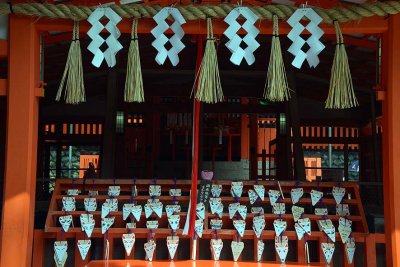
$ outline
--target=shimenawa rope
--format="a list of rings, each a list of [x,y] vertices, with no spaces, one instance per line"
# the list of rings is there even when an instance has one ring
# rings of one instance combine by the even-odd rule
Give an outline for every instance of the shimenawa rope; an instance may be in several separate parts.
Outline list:
[[[0,15],[6,15],[11,13],[16,14],[32,16],[78,20],[85,20],[97,6],[79,6],[59,4],[37,3],[21,3],[10,5],[7,3],[0,3]],[[373,3],[367,3],[345,7],[337,7],[329,9],[324,9],[315,7],[314,10],[323,18],[324,22],[329,23],[335,20],[339,22],[345,22],[359,20],[364,17],[381,16],[391,15],[400,13],[400,1],[391,1],[381,2],[377,1]],[[176,6],[186,20],[194,20],[212,18],[224,18],[237,5],[229,4],[222,4],[218,5],[194,5]],[[151,6],[144,4],[128,4],[118,6],[116,5],[110,6],[117,14],[124,18],[152,18],[162,7],[157,5]],[[275,13],[281,19],[289,18],[297,8],[296,6],[278,5],[267,5],[263,6],[256,6],[248,7],[261,19],[265,19],[272,20]]]

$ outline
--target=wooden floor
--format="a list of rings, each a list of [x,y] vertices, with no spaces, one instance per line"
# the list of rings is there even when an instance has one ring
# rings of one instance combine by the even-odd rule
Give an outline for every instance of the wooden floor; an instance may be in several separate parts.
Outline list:
[[[89,263],[86,267],[274,267],[283,266],[288,267],[311,266],[325,266],[321,265],[289,264],[284,265],[276,263],[266,263],[244,262],[222,261],[201,260],[193,261],[156,261],[152,262],[140,260],[109,260],[108,264],[104,261],[93,261]]]

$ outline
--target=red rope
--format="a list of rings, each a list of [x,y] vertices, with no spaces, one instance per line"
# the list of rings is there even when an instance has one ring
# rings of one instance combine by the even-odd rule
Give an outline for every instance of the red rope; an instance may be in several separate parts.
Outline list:
[[[192,154],[192,173],[191,196],[190,224],[189,232],[189,236],[194,236],[194,229],[196,217],[197,192],[198,177],[199,147],[199,136],[200,110],[201,106],[199,101],[194,98],[193,121],[193,131]],[[197,50],[196,73],[196,77],[199,72],[203,56],[203,36],[198,34],[197,39]],[[196,80],[195,91],[197,88],[198,80]],[[193,95],[197,94],[194,91]]]

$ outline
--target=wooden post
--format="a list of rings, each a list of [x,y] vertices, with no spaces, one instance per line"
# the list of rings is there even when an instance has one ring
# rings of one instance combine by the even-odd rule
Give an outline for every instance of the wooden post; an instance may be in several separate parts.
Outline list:
[[[384,125],[383,136],[383,149],[384,175],[383,181],[384,183],[384,205],[385,221],[386,243],[386,254],[387,252],[386,263],[390,266],[400,266],[400,201],[398,201],[398,193],[400,190],[400,167],[398,163],[400,159],[400,122],[398,116],[397,104],[400,100],[400,51],[398,48],[400,45],[400,28],[397,26],[400,25],[400,15],[395,15],[389,17],[389,31],[384,40],[387,44],[387,59],[386,64],[387,70],[387,94],[383,102],[383,121]]]
[[[201,104],[198,100],[194,99],[193,118],[193,130],[192,139],[193,137],[192,146],[192,173],[191,177],[192,181],[191,188],[191,203],[190,220],[190,224],[189,235],[193,237],[194,231],[194,227],[196,216],[197,192],[198,173],[199,173],[198,167],[199,157],[199,144],[200,122]],[[203,57],[203,37],[200,35],[198,35],[197,44],[197,51],[196,74],[199,71]],[[197,83],[195,87],[197,91]]]
[[[6,157],[5,169],[4,202],[2,220],[2,240],[8,244],[1,247],[0,266],[31,266],[32,256],[33,230],[36,181],[36,170],[38,123],[38,109],[39,103],[35,88],[39,86],[39,33],[34,29],[35,18],[10,15],[9,24],[9,46],[13,48],[9,52],[9,84],[8,91]]]

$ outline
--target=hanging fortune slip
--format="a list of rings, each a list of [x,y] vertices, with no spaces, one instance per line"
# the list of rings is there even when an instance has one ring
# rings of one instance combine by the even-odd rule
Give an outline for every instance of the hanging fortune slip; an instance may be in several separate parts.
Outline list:
[[[234,261],[236,262],[239,258],[244,248],[244,242],[231,241],[231,247]]]
[[[265,245],[263,241],[262,240],[258,240],[257,245],[257,260],[259,263],[262,259],[262,255],[264,250]]]
[[[140,219],[142,211],[142,207],[141,205],[137,205],[128,203],[125,203],[123,206],[123,220],[126,220],[129,216],[131,214],[133,215],[136,220],[136,221],[140,221]]]
[[[171,215],[168,219],[169,224],[171,228],[171,229],[175,231],[179,229],[180,215]]]
[[[151,240],[150,240],[144,244],[144,249],[146,254],[146,258],[150,261],[152,261],[154,253],[156,246],[156,244],[152,238]]]
[[[167,236],[167,247],[170,255],[170,259],[174,259],[179,243],[179,237],[177,236]]]
[[[162,213],[163,205],[159,200],[160,199],[148,199],[146,204],[144,205],[145,215],[146,219],[147,217],[148,219],[153,212],[160,218],[162,217]]]
[[[88,240],[78,240],[77,242],[77,246],[79,250],[82,260],[86,260],[85,259],[89,250],[91,246],[91,241],[90,239]]]
[[[286,236],[276,236],[275,239],[275,248],[278,255],[282,263],[283,263],[287,260],[286,259],[288,252],[288,237]]]
[[[330,238],[332,242],[335,242],[335,228],[331,220],[329,219],[325,219],[327,220],[318,220],[317,223],[319,230],[325,232],[326,235]]]
[[[347,260],[349,264],[352,264],[355,252],[356,246],[356,244],[354,238],[353,239],[352,237],[347,240],[345,248],[346,252]]]
[[[340,204],[342,202],[343,198],[345,195],[345,188],[339,187],[333,187],[332,191],[332,195],[333,195],[336,202],[336,204]]]
[[[320,201],[323,196],[323,192],[322,192],[315,190],[311,190],[310,194],[312,203],[313,207],[314,206]]]
[[[121,34],[116,25],[123,19],[109,7],[98,7],[90,15],[87,20],[92,26],[87,33],[92,40],[90,44],[88,45],[88,49],[94,56],[92,63],[95,67],[100,67],[104,59],[109,67],[114,67],[116,64],[116,53],[123,48],[118,39]],[[109,34],[106,40],[103,39],[100,34],[105,29]],[[100,21],[104,17],[108,18],[108,23],[104,26]],[[103,43],[107,43],[107,49],[104,51],[100,50]]]
[[[300,199],[303,195],[304,191],[303,192],[303,188],[294,188],[292,189],[291,190],[291,194],[292,204],[294,204],[298,203]]]
[[[331,264],[330,263],[332,259],[335,248],[335,247],[334,243],[321,243],[321,247],[327,264]]]
[[[289,47],[288,52],[295,56],[294,60],[292,61],[292,65],[297,68],[300,69],[304,61],[307,60],[310,67],[316,67],[319,63],[318,54],[326,47],[321,43],[320,39],[324,33],[322,29],[317,25],[322,22],[322,18],[311,8],[300,8],[295,11],[287,21],[287,23],[293,28],[288,34],[288,38],[294,43]],[[299,35],[306,29],[310,34],[310,35],[306,41]],[[301,21],[304,16],[309,20],[306,27],[302,25]],[[306,42],[309,47],[308,51],[304,52],[302,49]]]
[[[135,234],[133,233],[127,233],[122,235],[122,240],[126,253],[127,257],[128,256],[130,255],[135,242]]]
[[[221,252],[223,247],[223,243],[222,239],[211,239],[210,242],[211,251],[213,259],[216,261],[218,261],[220,257]]]
[[[59,221],[64,231],[64,232],[68,232],[70,226],[72,222],[72,215],[64,215],[66,216],[61,216],[59,217]]]
[[[293,205],[292,208],[292,214],[295,222],[297,222],[301,217],[304,213],[304,208],[302,207],[297,206]]]
[[[152,43],[152,45],[158,52],[155,59],[158,64],[163,65],[167,57],[168,57],[174,67],[179,63],[178,53],[183,50],[185,46],[181,40],[185,34],[183,30],[181,25],[187,23],[183,17],[180,12],[177,8],[165,7],[159,11],[153,18],[158,25],[154,28],[153,28],[151,32],[155,39]],[[174,34],[170,39],[164,33],[170,28]],[[170,16],[174,19],[174,22],[170,27],[166,21],[166,19]],[[165,46],[168,41],[171,45],[171,47],[168,51]]]
[[[295,223],[295,230],[299,241],[300,240],[301,240],[306,232],[309,235],[311,235],[311,222],[309,218],[301,218],[303,219],[299,219],[298,222]]]
[[[89,238],[90,238],[93,231],[95,225],[95,221],[92,214],[81,214],[80,217],[80,219],[82,231],[84,231]]]
[[[226,16],[224,20],[229,26],[225,31],[224,34],[229,40],[226,44],[226,46],[232,53],[230,60],[234,65],[240,65],[243,59],[245,59],[248,65],[252,65],[255,61],[254,52],[260,45],[257,41],[256,38],[260,31],[253,24],[259,19],[257,15],[252,12],[248,7],[239,6],[235,8]],[[248,33],[242,38],[236,33],[242,28]],[[245,20],[244,24],[239,24],[237,20],[241,15]],[[246,43],[246,47],[244,50],[241,46],[242,42]]]
[[[62,267],[65,265],[67,257],[67,253],[68,245],[67,241],[55,241],[54,246],[54,259],[57,267]]]
[[[104,218],[111,212],[115,212],[118,211],[118,200],[116,199],[106,199],[102,206],[101,217]]]

